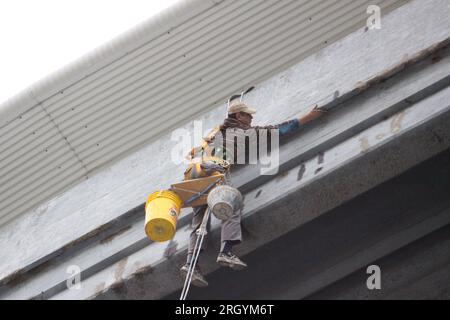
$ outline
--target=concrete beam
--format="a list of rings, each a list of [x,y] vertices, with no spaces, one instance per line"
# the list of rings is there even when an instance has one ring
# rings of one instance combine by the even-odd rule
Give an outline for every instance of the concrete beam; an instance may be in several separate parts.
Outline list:
[[[171,183],[180,179],[184,169],[166,161],[171,148],[165,141],[170,140],[170,133],[166,136],[77,186],[15,220],[0,227],[0,253],[6,262],[0,266],[0,278],[3,283],[16,279],[28,271],[60,256],[62,252],[81,250],[87,239],[110,236],[115,233],[110,231],[115,219],[122,220],[124,214],[141,206],[145,199],[145,195],[155,189],[167,187]],[[303,112],[317,103],[331,104],[338,91],[337,97],[353,91],[365,82],[393,68],[406,59],[448,38],[448,3],[444,0],[435,0],[432,5],[427,5],[426,1],[413,1],[383,17],[383,29],[376,31],[368,31],[363,29],[324,49],[295,66],[258,85],[257,89],[248,96],[248,102],[258,107],[261,112],[255,120],[260,123],[281,121]],[[207,128],[223,120],[223,104],[216,106],[214,110],[200,118]],[[42,235],[51,235],[51,240],[42,245]],[[148,159],[152,159],[154,170],[149,170],[149,163]],[[192,124],[188,124],[185,128],[192,129]]]
[[[239,254],[247,254],[259,247],[316,218],[367,190],[397,175],[416,164],[449,147],[450,143],[450,135],[447,129],[450,118],[450,89],[447,88],[349,139],[275,178],[258,188],[246,194],[244,223],[247,241],[239,248]],[[186,251],[188,226],[179,229],[174,239],[178,245],[172,258],[168,260],[164,257],[165,245],[155,243],[104,269],[83,282],[83,290],[75,292],[67,290],[54,296],[55,299],[85,298],[100,295],[105,298],[160,298],[179,289],[182,284],[177,275]],[[207,274],[216,270],[215,258],[216,250],[211,250],[206,253],[204,268]],[[211,240],[218,244],[219,232],[219,222],[213,220],[212,225]]]
[[[345,99],[334,99],[330,92],[340,91],[339,95],[349,98],[352,106],[338,109],[326,121],[306,129],[303,133],[303,146],[299,146],[294,139],[284,150],[283,158],[294,160],[284,165],[283,170],[293,168],[359,132],[446,86],[448,79],[448,63],[438,65],[438,59],[432,54],[426,68],[417,67],[417,75],[406,77],[416,80],[407,80],[389,94],[383,95],[384,85],[355,101],[354,94],[366,88],[366,84],[382,75],[392,76],[391,70],[400,72],[399,66],[408,66],[406,55],[415,57],[447,38],[449,33],[444,29],[448,8],[444,1],[434,2],[435,6],[426,6],[420,1],[415,1],[385,17],[385,27],[378,33],[361,31],[350,36],[296,66],[261,84],[247,97],[250,104],[261,106],[260,122],[280,121],[300,113],[317,102],[335,107],[337,103],[343,104]],[[94,276],[98,271],[120,266],[120,260],[139,252],[149,244],[142,232],[142,194],[146,194],[156,188],[163,188],[181,177],[181,169],[165,162],[168,150],[163,141],[158,141],[90,180],[78,186],[27,215],[0,229],[1,254],[7,262],[1,266],[0,275],[3,284],[9,282],[10,286],[2,286],[0,294],[35,295],[42,291],[42,284],[46,283],[43,297],[49,297],[63,289],[67,275],[64,270],[70,263],[81,263],[84,277]],[[267,181],[261,180],[249,171],[241,171],[236,182],[248,191]],[[220,121],[223,114],[223,105],[201,118],[208,128]],[[422,42],[408,35],[424,30],[430,31]],[[412,162],[420,161],[437,151],[431,148],[414,158]],[[156,163],[166,163],[149,173],[147,168],[150,157]],[[52,241],[43,247],[39,241],[43,234],[52,234]],[[162,254],[161,261],[165,261],[164,252],[167,248],[151,244],[151,248]],[[105,287],[120,280],[105,276]],[[187,221],[189,212],[184,211],[180,228]],[[362,102],[371,100],[360,109],[356,101]],[[384,99],[382,103],[376,104],[378,94]],[[412,26],[406,23],[412,19],[418,22]],[[140,264],[145,272],[150,264]],[[360,143],[366,146],[372,142],[364,140]],[[122,184],[124,175],[130,182]],[[367,57],[371,58],[371,64],[367,66]],[[404,35],[401,42],[398,38],[398,34]],[[395,87],[395,81],[388,84]],[[28,272],[25,278],[19,276]],[[135,266],[135,271],[139,271],[140,267]]]
[[[433,63],[432,56],[416,64],[399,74],[368,90],[364,94],[351,100],[340,109],[334,111],[327,120],[303,132],[302,139],[292,139],[281,150],[281,172],[298,165],[305,159],[316,155],[320,150],[324,150],[352,136],[363,129],[387,116],[403,109],[448,85],[450,81],[450,57],[447,49],[439,51],[442,60]],[[134,212],[123,216],[121,220],[116,220],[101,232],[85,241],[79,250],[60,253],[59,257],[50,261],[42,266],[38,272],[33,272],[27,277],[23,277],[0,290],[0,296],[7,291],[8,297],[15,298],[28,298],[33,297],[48,298],[61,291],[66,289],[67,267],[71,265],[77,265],[82,269],[81,278],[87,278],[106,267],[147,246],[151,243],[142,232],[142,217],[143,207],[139,206]],[[233,174],[233,180],[234,184],[248,190],[250,184],[253,188],[274,177],[272,176],[260,177],[258,167],[250,167]],[[178,224],[178,229],[189,223],[190,215],[183,215]]]

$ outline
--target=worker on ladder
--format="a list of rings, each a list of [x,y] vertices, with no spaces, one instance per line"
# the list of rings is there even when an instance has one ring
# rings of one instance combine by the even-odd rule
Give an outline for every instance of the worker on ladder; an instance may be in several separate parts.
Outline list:
[[[270,135],[270,130],[275,129],[279,130],[279,137],[283,138],[298,130],[300,126],[317,118],[326,113],[325,109],[316,107],[302,117],[287,121],[278,125],[268,126],[252,126],[252,120],[256,110],[243,103],[241,95],[241,100],[232,103],[228,103],[227,114],[228,115],[223,124],[215,128],[204,138],[201,146],[191,150],[189,156],[191,163],[186,170],[184,174],[184,180],[197,179],[219,173],[225,173],[229,171],[231,166],[230,163],[234,165],[240,146],[236,143],[239,139],[233,141],[233,150],[226,150],[226,143],[227,130],[239,129],[246,130],[252,129],[257,132],[262,129],[266,129]],[[222,221],[221,230],[221,243],[220,252],[217,258],[217,263],[223,266],[229,267],[235,270],[242,270],[248,265],[244,262],[232,252],[232,247],[242,242],[241,223],[241,210],[237,210],[227,221]],[[193,207],[192,230],[190,234],[186,264],[182,266],[181,271],[182,276],[186,277],[193,261],[194,249],[197,238],[197,231],[201,225],[206,211],[207,211],[207,205],[201,205],[203,206]],[[202,273],[197,261],[194,266],[191,277],[191,283],[196,286],[203,287],[209,285]],[[222,134],[223,144],[214,143],[216,136],[220,132]],[[200,249],[200,253],[205,249],[204,241]],[[247,152],[248,145],[244,146],[245,152]],[[249,158],[246,154],[246,162]],[[254,143],[258,144],[259,140]]]

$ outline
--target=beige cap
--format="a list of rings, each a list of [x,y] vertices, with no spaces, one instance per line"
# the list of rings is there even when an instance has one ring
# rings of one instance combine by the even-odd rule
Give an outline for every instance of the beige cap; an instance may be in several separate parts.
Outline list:
[[[229,107],[228,108],[228,114],[232,114],[240,112],[242,112],[250,114],[254,114],[256,113],[256,109],[251,108],[244,103],[240,101],[236,101],[236,102],[231,103]]]

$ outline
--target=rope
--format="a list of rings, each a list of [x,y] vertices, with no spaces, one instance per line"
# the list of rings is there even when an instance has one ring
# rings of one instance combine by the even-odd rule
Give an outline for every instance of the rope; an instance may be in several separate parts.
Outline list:
[[[196,242],[194,247],[193,258],[190,264],[183,288],[180,298],[180,300],[185,300],[189,290],[193,274],[201,249],[204,238],[207,233],[206,229],[206,225],[210,214],[210,210],[208,206],[199,229],[197,231],[197,237]],[[200,244],[199,242],[200,239]]]
[[[207,234],[206,227],[210,214],[210,209],[208,206],[207,208],[200,226],[196,233],[197,237],[196,242],[194,248],[192,260],[189,267],[183,287],[181,295],[179,300],[185,300],[189,291],[192,278],[199,255],[201,251],[203,241],[206,234]],[[231,184],[231,175],[230,170],[227,170],[225,174],[224,181],[225,179],[225,184]],[[206,192],[218,183],[219,183],[221,179],[219,179],[203,190],[201,193],[205,193]],[[187,201],[193,201],[192,198],[200,195],[198,194],[193,196]]]

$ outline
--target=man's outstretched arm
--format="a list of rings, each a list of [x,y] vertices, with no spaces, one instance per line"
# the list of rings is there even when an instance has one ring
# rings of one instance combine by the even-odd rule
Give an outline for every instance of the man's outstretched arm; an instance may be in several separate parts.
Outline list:
[[[293,133],[298,130],[301,126],[314,120],[318,118],[327,113],[327,110],[315,106],[312,110],[298,118],[291,119],[293,120],[286,121],[277,125],[259,126],[253,128],[258,129],[278,129],[279,131],[280,137],[287,136]]]
[[[316,105],[312,110],[307,113],[308,114],[303,115],[298,119],[300,124],[303,125],[316,119],[328,112],[328,111],[323,108],[321,108]]]
[[[312,110],[296,119],[291,120],[283,123],[277,126],[279,130],[280,136],[281,137],[286,136],[294,132],[307,123],[313,121],[328,112],[324,109],[317,106],[312,109]]]

